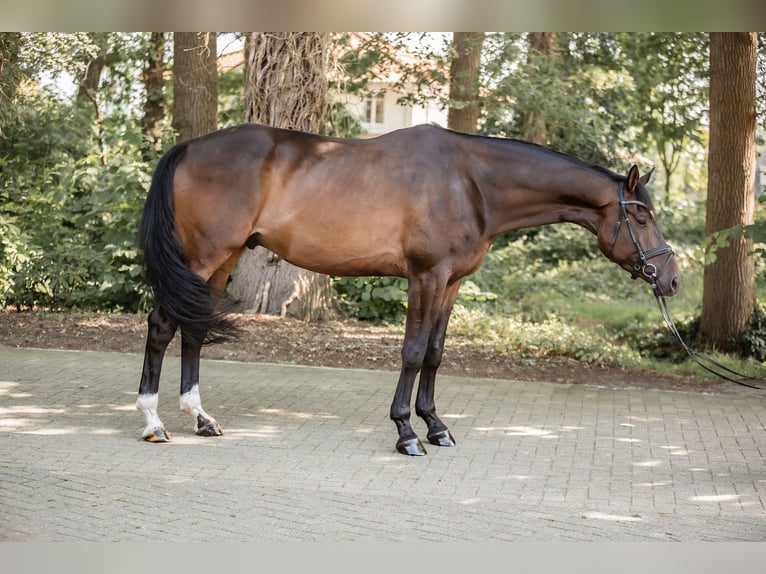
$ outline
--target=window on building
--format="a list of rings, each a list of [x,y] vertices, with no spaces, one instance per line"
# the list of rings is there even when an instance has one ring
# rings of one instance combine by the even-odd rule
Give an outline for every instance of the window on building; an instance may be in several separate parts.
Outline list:
[[[380,124],[384,123],[384,96],[381,95],[368,97],[365,102],[365,121],[370,124]]]

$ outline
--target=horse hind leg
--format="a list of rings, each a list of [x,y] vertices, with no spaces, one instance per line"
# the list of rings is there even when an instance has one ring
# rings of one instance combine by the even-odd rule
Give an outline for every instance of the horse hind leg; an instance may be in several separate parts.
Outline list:
[[[199,380],[201,344],[192,343],[182,335],[182,371],[179,404],[180,409],[192,417],[194,425],[194,432],[200,436],[221,436],[223,431],[219,423],[202,408],[201,399],[199,391]]]
[[[190,415],[193,419],[194,431],[198,436],[221,436],[223,431],[219,423],[203,409],[199,389],[199,385],[201,342],[192,342],[183,336],[182,332],[181,382],[179,404],[181,411]],[[233,269],[243,250],[241,249],[236,252],[218,269],[213,273],[209,281],[213,293],[219,293],[223,292]]]
[[[161,307],[157,307],[148,315],[148,329],[143,368],[136,406],[145,416],[146,425],[142,435],[144,440],[151,442],[169,442],[172,438],[164,426],[158,414],[158,392],[162,364],[167,347],[175,334],[177,327],[176,323],[170,319]]]

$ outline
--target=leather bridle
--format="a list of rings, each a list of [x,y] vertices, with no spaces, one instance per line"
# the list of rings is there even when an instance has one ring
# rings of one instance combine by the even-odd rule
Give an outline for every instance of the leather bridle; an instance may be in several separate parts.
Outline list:
[[[624,181],[620,181],[618,192],[618,196],[620,213],[615,228],[608,257],[614,262],[613,254],[620,232],[624,225],[636,250],[638,258],[632,267],[631,275],[634,280],[640,273],[650,280],[653,291],[657,296],[657,279],[664,271],[674,256],[674,252],[668,244],[646,251],[642,248],[631,224],[631,220],[626,208],[629,205],[634,205],[646,210],[652,222],[655,222],[654,213],[646,203],[638,200],[625,200],[624,195]],[[663,255],[668,255],[659,270],[650,260]]]

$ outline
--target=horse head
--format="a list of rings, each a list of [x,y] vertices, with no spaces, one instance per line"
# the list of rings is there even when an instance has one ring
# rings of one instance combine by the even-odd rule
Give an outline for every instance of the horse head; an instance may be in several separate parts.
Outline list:
[[[599,245],[606,256],[626,270],[635,278],[640,278],[651,284],[655,294],[659,296],[672,296],[677,292],[680,285],[680,271],[672,250],[663,237],[656,220],[653,209],[651,199],[645,187],[648,182],[653,170],[640,177],[638,167],[633,164],[624,180],[620,181],[615,197],[605,208],[605,221],[599,231]]]

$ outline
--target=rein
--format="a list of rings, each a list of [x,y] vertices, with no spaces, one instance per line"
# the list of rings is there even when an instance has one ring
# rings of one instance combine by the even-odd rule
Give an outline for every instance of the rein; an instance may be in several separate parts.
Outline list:
[[[689,356],[701,367],[707,371],[727,381],[746,387],[754,389],[763,390],[763,388],[746,382],[740,379],[754,381],[758,381],[759,379],[742,374],[727,367],[716,361],[710,357],[696,350],[689,347],[683,340],[678,330],[673,321],[666,298],[665,297],[655,294],[655,295],[660,312],[666,324],[672,333]]]
[[[646,209],[654,222],[654,215],[652,211],[644,202],[624,199],[624,182],[620,182],[618,192],[619,198],[620,214],[613,237],[609,255],[611,259],[623,222],[638,253],[638,261],[633,265],[632,278],[637,279],[639,272],[649,279],[662,317],[671,332],[692,360],[705,370],[727,381],[749,388],[764,390],[763,388],[744,381],[758,381],[759,379],[742,374],[723,365],[703,353],[689,347],[682,338],[673,320],[666,298],[657,293],[657,278],[665,269],[674,255],[672,248],[668,245],[646,251],[643,250],[631,226],[626,207],[628,205],[635,205]],[[648,260],[664,254],[668,255],[660,270]]]

